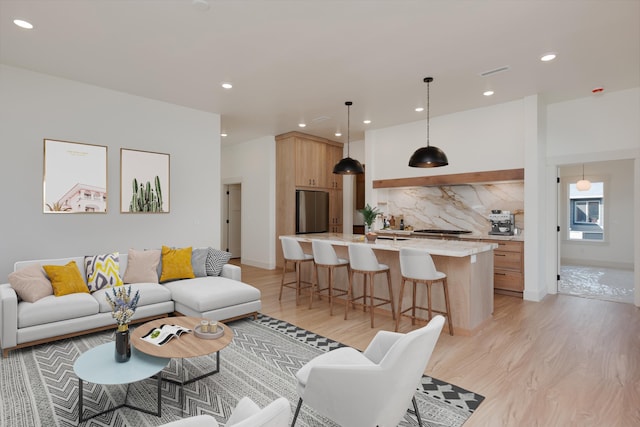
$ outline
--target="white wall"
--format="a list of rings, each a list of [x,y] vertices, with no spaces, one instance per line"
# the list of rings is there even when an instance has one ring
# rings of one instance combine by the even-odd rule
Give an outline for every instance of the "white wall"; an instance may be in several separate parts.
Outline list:
[[[446,167],[429,169],[408,167],[408,161],[415,150],[426,145],[426,120],[366,132],[366,157],[371,151],[373,158],[367,159],[367,173],[374,180],[471,172],[520,168],[524,167],[523,101],[519,100],[489,107],[430,118],[430,145],[437,146],[446,153],[450,164]]]
[[[162,245],[183,246],[219,246],[220,242],[220,136],[219,115],[198,111],[7,66],[0,65],[0,192],[3,201],[0,240],[0,282],[4,282],[18,260],[89,255],[109,251],[126,251],[130,248],[156,248]],[[43,142],[45,138],[108,146],[108,212],[104,214],[44,214],[42,209],[43,189]],[[120,147],[170,154],[170,214],[120,214]]]
[[[549,105],[547,109],[548,133],[548,139],[547,158],[601,153],[608,153],[620,150],[638,150],[640,146],[640,87],[627,90],[602,94]],[[600,157],[592,156],[593,160],[604,160]]]
[[[272,135],[240,144],[236,144],[222,147],[221,154],[223,161],[221,167],[221,179],[223,184],[240,183],[242,187],[242,222],[241,226],[242,240],[242,263],[268,269],[275,269],[275,210],[275,139]]]

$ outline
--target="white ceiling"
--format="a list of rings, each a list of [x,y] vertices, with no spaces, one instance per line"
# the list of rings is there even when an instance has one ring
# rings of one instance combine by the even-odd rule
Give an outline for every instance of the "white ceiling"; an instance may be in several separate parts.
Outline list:
[[[351,101],[351,140],[363,139],[365,130],[422,120],[427,116],[413,109],[426,104],[426,75],[436,78],[431,85],[431,116],[501,103],[538,93],[549,103],[592,95],[593,87],[603,86],[607,92],[640,86],[640,0],[499,0],[413,0],[364,1],[348,0],[208,0],[208,11],[194,6],[193,0],[0,0],[0,62],[120,91],[220,114],[222,131],[228,133],[222,144],[241,142],[295,130],[301,120],[308,124],[304,132],[346,142],[346,101]],[[16,18],[29,20],[36,28],[26,31],[11,23]],[[558,58],[549,64],[538,61],[548,51],[558,52]],[[483,78],[480,73],[509,65],[508,71]],[[219,86],[223,81],[233,82],[234,88],[226,91]],[[492,98],[481,95],[486,88],[496,91]],[[336,129],[345,133],[341,139],[334,136]],[[367,126],[361,122],[366,118],[373,121]]]

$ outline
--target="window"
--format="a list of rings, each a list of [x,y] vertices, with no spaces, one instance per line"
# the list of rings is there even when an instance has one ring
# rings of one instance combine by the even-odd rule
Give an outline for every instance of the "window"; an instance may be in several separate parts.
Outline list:
[[[596,224],[600,225],[601,199],[596,200],[572,200],[572,204],[574,205],[574,224]]]
[[[592,182],[591,188],[586,191],[578,191],[575,184],[569,184],[569,240],[596,241],[604,241],[604,223],[603,219],[604,205],[604,186],[602,182]]]

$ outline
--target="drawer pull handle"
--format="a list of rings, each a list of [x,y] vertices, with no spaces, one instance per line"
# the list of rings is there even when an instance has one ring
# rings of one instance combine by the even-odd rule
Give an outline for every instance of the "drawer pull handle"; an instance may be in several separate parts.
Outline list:
[[[505,257],[506,255],[507,254],[502,254],[494,253],[495,256],[500,256]]]
[[[498,275],[506,276],[506,273],[500,273],[496,272],[493,274]]]

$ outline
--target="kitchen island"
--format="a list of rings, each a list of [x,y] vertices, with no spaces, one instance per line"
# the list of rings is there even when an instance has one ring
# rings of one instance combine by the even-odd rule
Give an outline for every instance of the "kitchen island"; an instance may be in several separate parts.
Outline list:
[[[491,319],[493,310],[493,250],[498,246],[494,243],[453,240],[440,240],[409,238],[405,240],[388,240],[378,239],[373,243],[367,243],[362,235],[331,233],[290,235],[301,243],[306,253],[312,254],[311,239],[325,240],[333,245],[339,257],[348,259],[348,244],[353,243],[367,244],[374,250],[379,262],[390,266],[395,309],[397,308],[401,281],[399,254],[400,248],[404,247],[422,249],[430,253],[438,270],[447,274],[452,319],[455,335],[473,335]],[[435,285],[433,289],[433,307],[441,311],[445,305],[441,286]],[[342,271],[335,278],[335,289],[346,289],[348,285],[347,273]],[[387,288],[381,276],[376,281],[376,293],[384,297],[388,297]],[[424,286],[417,286],[417,299],[426,302],[426,291]],[[361,278],[358,279],[354,284],[354,293],[358,296],[362,291]],[[408,306],[411,298],[409,290],[405,288],[404,307]],[[391,308],[387,305],[377,309],[391,317]],[[305,269],[302,273],[307,279],[311,279],[311,269]],[[321,271],[320,281],[322,285],[327,282]],[[406,326],[410,320],[404,319],[400,324]]]

